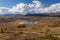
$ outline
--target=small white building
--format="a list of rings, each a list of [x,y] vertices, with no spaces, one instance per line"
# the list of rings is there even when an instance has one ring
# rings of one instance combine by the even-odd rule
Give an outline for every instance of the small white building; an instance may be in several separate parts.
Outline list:
[[[17,24],[37,24],[38,22],[37,21],[27,20],[28,21],[24,20],[26,21],[22,21]]]

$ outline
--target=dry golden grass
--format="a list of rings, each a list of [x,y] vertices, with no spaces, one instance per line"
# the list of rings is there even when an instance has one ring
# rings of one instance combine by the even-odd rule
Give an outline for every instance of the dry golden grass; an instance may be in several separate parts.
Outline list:
[[[47,31],[48,27],[51,31],[49,32],[52,34],[56,33],[54,34],[60,34],[60,18],[56,17],[42,17],[38,19],[37,17],[38,24],[19,24],[17,23],[24,20],[17,20],[10,22],[4,22],[0,23],[0,35],[1,33],[0,40],[1,40],[2,37],[2,40],[43,40],[45,40],[40,37],[44,36],[43,30],[44,28],[44,32]],[[36,19],[35,16],[34,18]],[[47,25],[49,26],[46,26]],[[3,31],[3,32],[2,33],[2,31]],[[38,35],[38,36],[37,37],[37,35]],[[29,39],[29,38],[30,38],[31,39]]]

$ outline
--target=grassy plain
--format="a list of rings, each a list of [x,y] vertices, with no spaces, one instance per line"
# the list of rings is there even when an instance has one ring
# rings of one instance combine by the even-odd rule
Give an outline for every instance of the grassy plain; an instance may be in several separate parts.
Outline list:
[[[30,17],[28,18],[21,18],[23,19],[18,18],[18,19],[7,18],[3,19],[5,18],[1,19],[0,20],[0,40],[60,40],[60,18],[58,17],[37,17],[39,18],[35,17],[31,18]],[[26,20],[31,20],[29,19],[38,21],[38,23],[36,24],[17,24],[20,22]],[[46,25],[48,25],[48,28],[45,29],[50,29],[49,30],[47,35],[46,36],[43,30]],[[46,31],[47,30],[45,30],[45,31]]]

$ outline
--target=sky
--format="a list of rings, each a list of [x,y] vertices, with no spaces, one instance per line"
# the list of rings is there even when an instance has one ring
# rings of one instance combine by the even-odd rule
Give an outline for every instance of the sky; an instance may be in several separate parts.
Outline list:
[[[0,0],[0,6],[3,7],[11,7],[17,4],[22,3],[28,3],[26,4],[31,3],[32,3],[32,0]],[[57,3],[60,3],[60,0],[38,0],[44,4],[49,5]]]
[[[20,14],[33,13],[55,13],[60,12],[60,0],[0,0],[0,14],[8,14],[6,13],[14,14],[19,13]]]

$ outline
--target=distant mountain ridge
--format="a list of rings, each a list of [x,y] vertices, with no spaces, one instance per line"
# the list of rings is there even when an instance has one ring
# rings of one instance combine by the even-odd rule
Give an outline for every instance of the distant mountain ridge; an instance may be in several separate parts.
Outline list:
[[[23,16],[20,14],[1,14],[0,17],[5,18],[3,17],[8,17],[6,18],[11,17]]]
[[[39,17],[48,16],[48,14],[42,13],[36,13],[32,14],[27,14],[24,16],[35,16]]]
[[[30,13],[32,14],[28,13],[26,15],[18,14],[4,14],[0,15],[0,17],[16,17],[27,16],[31,16],[42,17],[47,17],[45,16],[50,17],[60,17],[60,13],[32,13],[34,14]]]
[[[36,13],[32,14],[27,14],[24,16],[32,16],[43,17],[47,17],[45,16],[52,17],[60,17],[60,13]]]

